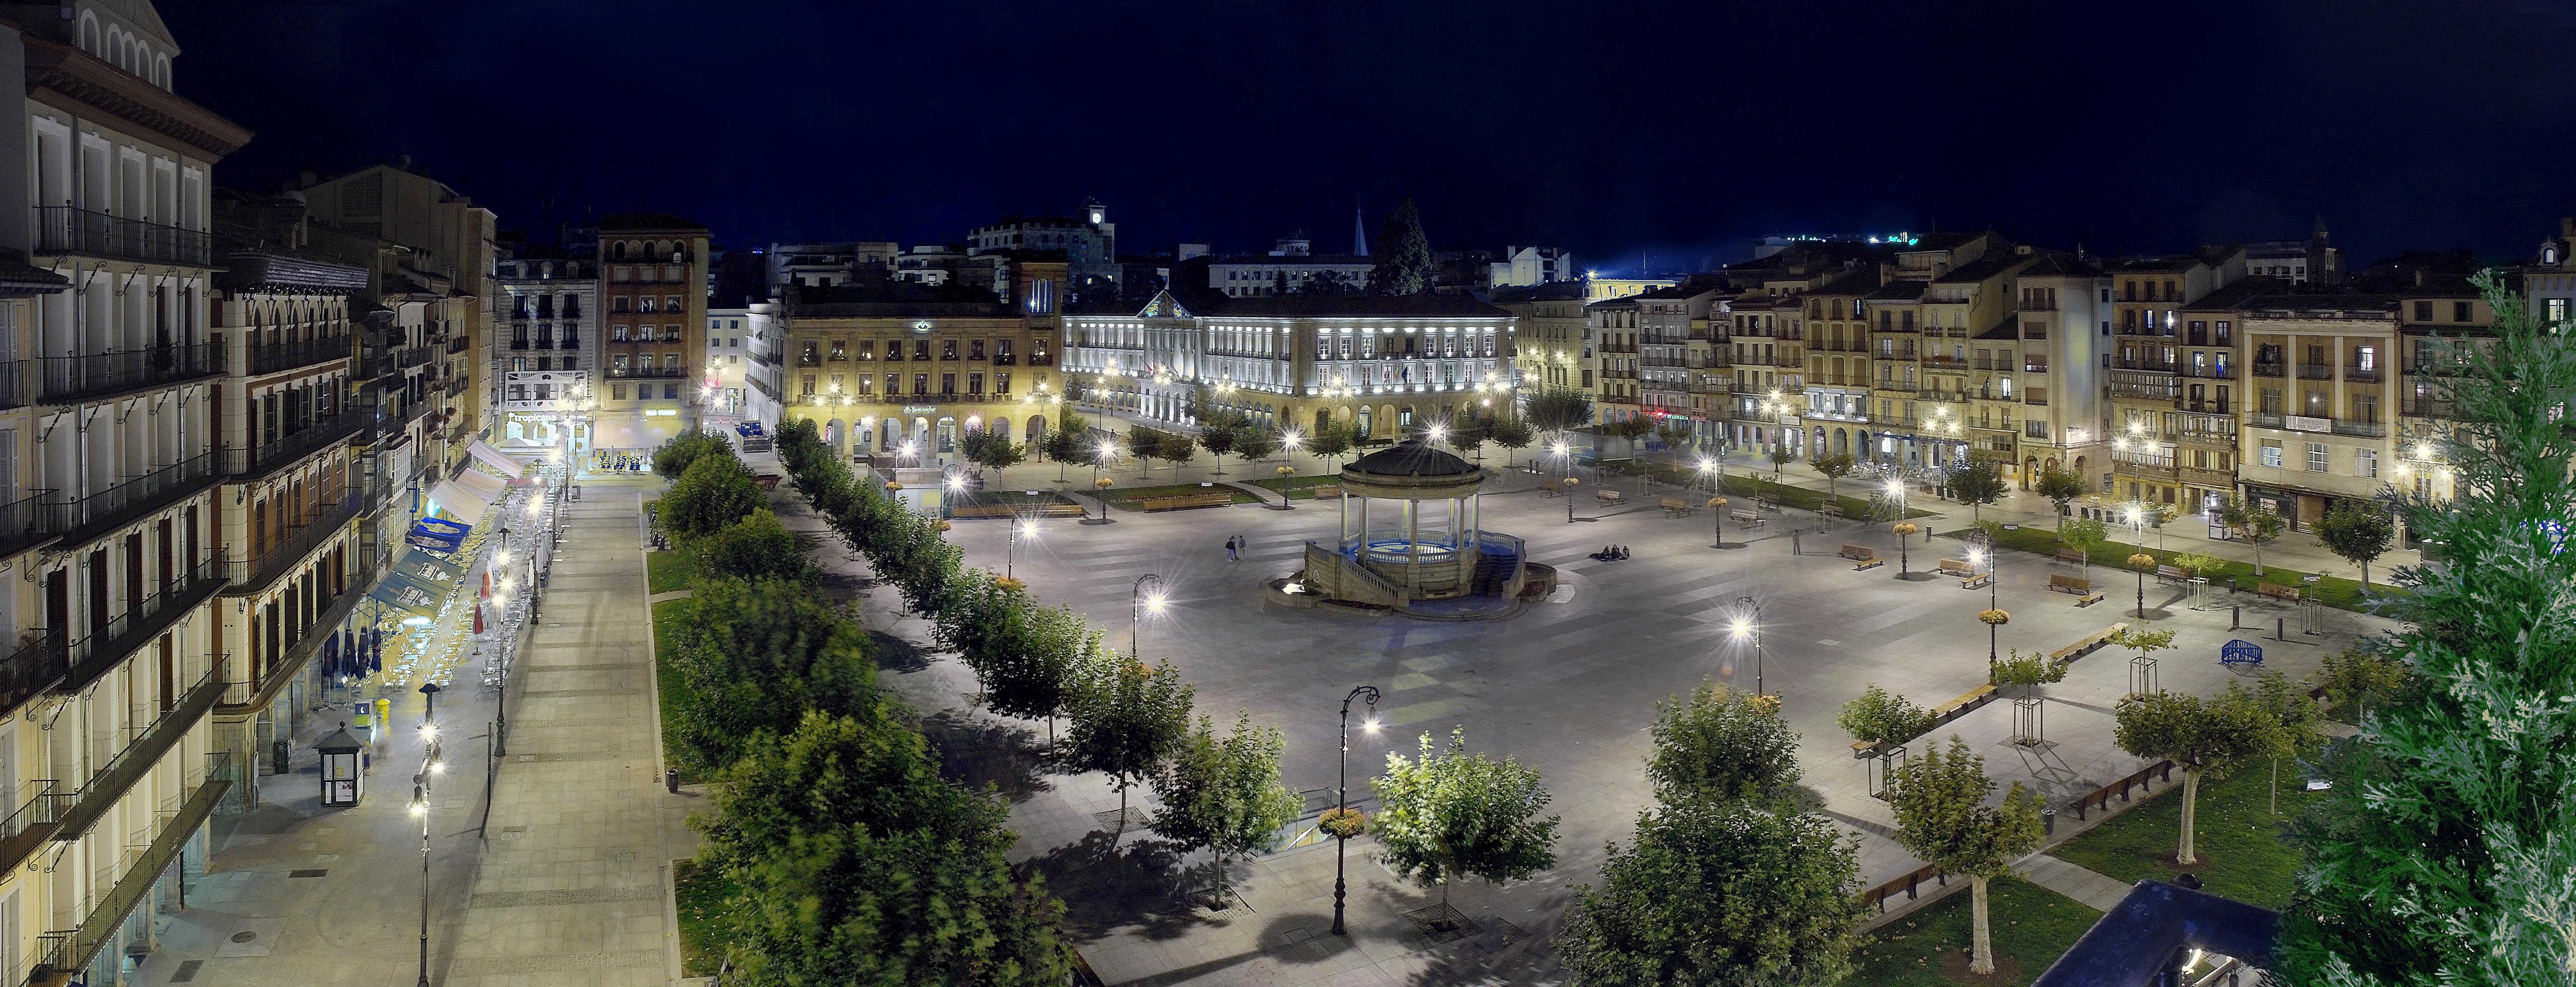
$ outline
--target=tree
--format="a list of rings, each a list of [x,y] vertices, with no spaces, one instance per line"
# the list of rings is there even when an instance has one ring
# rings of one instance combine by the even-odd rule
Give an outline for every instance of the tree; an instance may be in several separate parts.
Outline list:
[[[1304,807],[1303,797],[1280,782],[1280,762],[1285,745],[1279,730],[1253,727],[1248,714],[1240,712],[1231,736],[1219,737],[1208,717],[1179,745],[1167,770],[1157,775],[1152,783],[1164,807],[1149,824],[1151,830],[1188,848],[1208,848],[1216,853],[1220,896],[1226,888],[1226,856],[1268,851],[1278,845],[1278,830],[1298,818]]]
[[[1563,387],[1551,387],[1527,398],[1522,415],[1531,427],[1542,432],[1562,432],[1592,424],[1592,400],[1581,391]]]
[[[1951,472],[1948,478],[1948,487],[1953,497],[1972,507],[1972,520],[1981,519],[1981,506],[1996,502],[2009,491],[2009,485],[2002,475],[2003,464],[1990,453],[1980,451],[1971,454],[1968,461],[1961,469]]]
[[[2385,701],[2409,685],[2412,677],[2404,662],[2373,650],[2356,646],[2325,658],[2317,677],[2335,710],[2349,712],[2351,722],[2358,724],[2366,719],[2370,703]]]
[[[1378,235],[1374,264],[1367,285],[1368,294],[1383,296],[1417,295],[1429,291],[1433,272],[1433,262],[1428,241],[1420,225],[1418,212],[1412,200],[1408,197],[1400,207],[1385,220]]]
[[[968,429],[960,435],[958,446],[962,458],[979,466],[997,471],[1022,462],[1026,459],[1025,449],[1011,441],[1008,435],[984,428]]]
[[[2231,681],[2225,694],[2205,702],[2198,696],[2161,691],[2128,695],[2118,703],[2115,715],[2115,744],[2132,755],[2151,760],[2171,760],[2184,772],[2179,845],[2175,860],[2184,866],[2198,864],[2193,845],[2197,790],[2202,777],[2223,777],[2247,759],[2264,755],[2282,745],[2279,721],[2237,682]]]
[[[1290,294],[1292,289],[1290,280],[1286,270],[1276,271],[1270,294],[1276,296],[1284,296]]]
[[[1550,800],[1536,772],[1519,766],[1515,760],[1494,761],[1481,753],[1468,753],[1463,726],[1454,730],[1448,748],[1435,753],[1430,733],[1422,734],[1418,760],[1390,752],[1386,773],[1370,781],[1382,808],[1371,826],[1381,840],[1383,861],[1399,878],[1441,887],[1445,906],[1451,881],[1472,874],[1497,883],[1522,879],[1552,865],[1557,816],[1533,818]]]
[[[1151,460],[1159,457],[1164,448],[1162,444],[1163,433],[1141,425],[1130,426],[1126,439],[1126,447],[1128,452],[1140,461],[1140,472],[1149,472]]]
[[[2054,504],[2061,533],[2068,517],[2068,507],[2072,500],[2088,492],[2089,486],[2083,476],[2071,470],[2051,466],[2041,468],[2033,485],[2033,490]]]
[[[2068,666],[2039,653],[2025,655],[2014,648],[2007,657],[1998,661],[1993,671],[1994,684],[2000,688],[2017,689],[2022,695],[2039,685],[2061,682],[2066,677]]]
[[[1577,987],[1657,987],[1680,984],[1834,985],[1850,974],[1855,925],[1869,912],[1857,897],[1856,845],[1820,816],[1730,799],[1693,799],[1641,813],[1633,844],[1624,850],[1613,844],[1603,868],[1604,888],[1586,888],[1554,943]]]
[[[1490,430],[1494,443],[1507,449],[1507,469],[1513,465],[1517,451],[1530,445],[1535,439],[1535,431],[1527,420],[1517,417],[1498,420]]]
[[[839,716],[858,712],[876,702],[874,649],[864,628],[800,584],[777,578],[700,580],[690,598],[682,602],[671,647],[678,688],[664,687],[671,710],[665,737],[676,760],[694,772],[713,772],[739,760],[756,734],[787,734],[808,709]]]
[[[1989,975],[1995,971],[1989,920],[1988,881],[2010,872],[2011,862],[2038,848],[2044,838],[2039,801],[2016,781],[1999,807],[1983,805],[1996,784],[1983,771],[1983,761],[1954,733],[1946,754],[1934,748],[1892,771],[1890,798],[1898,826],[1896,841],[1910,853],[1947,873],[1963,873],[1971,877],[1973,930],[1970,972]]]
[[[1871,682],[1862,695],[1846,703],[1841,709],[1836,723],[1858,741],[1873,744],[1903,742],[1918,736],[1931,727],[1935,718],[1931,713],[1899,695],[1888,692]]]
[[[2262,545],[2279,537],[2287,527],[2287,521],[2273,510],[2242,497],[2232,497],[2222,506],[2219,517],[2222,525],[2229,528],[2234,537],[2253,545],[2255,554],[2255,575],[2260,576],[2264,573],[2261,550]]]
[[[1197,444],[1206,449],[1215,461],[1215,475],[1222,475],[1222,460],[1225,455],[1235,451],[1240,437],[1239,426],[1204,428],[1197,438]]]
[[[1180,467],[1192,461],[1200,443],[1190,435],[1177,433],[1165,433],[1158,438],[1157,457],[1172,463],[1175,469],[1174,480],[1178,483]]]
[[[1314,272],[1297,290],[1298,294],[1333,296],[1355,295],[1362,293],[1364,286],[1347,280],[1340,271],[1327,269]]]
[[[1462,456],[1473,456],[1481,463],[1481,447],[1487,442],[1487,428],[1474,420],[1469,420],[1453,428],[1449,438],[1449,444],[1454,452]]]
[[[1787,791],[1801,777],[1795,754],[1800,739],[1780,715],[1777,699],[1742,694],[1705,680],[1688,694],[1658,703],[1659,719],[1649,727],[1654,747],[1648,758],[1647,776],[1655,785],[1658,799],[1668,803],[1692,797],[1755,799],[1772,797]]]
[[[1066,410],[1055,429],[1047,431],[1039,442],[1039,449],[1047,458],[1059,464],[1059,481],[1065,481],[1064,466],[1069,463],[1087,461],[1093,451],[1084,434],[1086,424],[1082,418]]]
[[[1775,466],[1775,479],[1781,475],[1782,469],[1786,463],[1797,459],[1797,455],[1785,445],[1774,445],[1768,453],[1768,458]]]
[[[916,984],[970,984],[1016,987],[1062,984],[1070,974],[1055,930],[1063,905],[1046,896],[1042,879],[1018,881],[1005,854],[1015,838],[1003,827],[1009,807],[999,796],[967,792],[939,778],[937,758],[920,735],[895,719],[895,704],[883,704],[844,718],[808,712],[791,735],[753,737],[750,751],[709,788],[715,812],[691,817],[704,836],[698,860],[727,878],[735,890],[719,911],[736,982],[767,987],[831,983],[892,987]]]
[[[794,537],[771,511],[764,507],[704,538],[694,546],[706,574],[747,579],[774,577],[795,582],[806,582],[820,573]]]
[[[984,706],[997,714],[1048,721],[1050,748],[1055,742],[1055,719],[1069,707],[1082,683],[1084,670],[1099,667],[1108,657],[1099,631],[1088,627],[1069,607],[1037,608],[1030,605],[1022,613],[1021,647],[999,649],[974,667],[984,688]]]
[[[1065,761],[1074,771],[1098,771],[1108,776],[1120,795],[1122,829],[1129,787],[1155,775],[1187,735],[1195,690],[1182,684],[1170,663],[1155,669],[1134,656],[1118,655],[1090,671],[1072,702],[1073,723],[1066,737]]]
[[[682,540],[712,534],[746,517],[766,504],[765,495],[739,460],[728,454],[699,456],[679,476],[660,501],[657,516],[663,530]]]
[[[2111,646],[2138,652],[2140,657],[2150,656],[2156,651],[2174,648],[2175,631],[2171,629],[2152,629],[2144,620],[2129,622],[2105,638],[2105,642]]]
[[[2339,504],[2320,520],[2316,530],[2320,541],[2332,552],[2360,567],[2363,587],[2369,586],[2369,565],[2390,548],[2395,537],[2395,524],[2386,512],[2346,502]]]
[[[1856,470],[1858,464],[1849,453],[1836,453],[1816,458],[1810,462],[1811,467],[1829,480],[1829,496],[1838,496],[1838,480]]]
[[[1249,427],[1235,434],[1233,441],[1233,452],[1246,462],[1257,462],[1277,452],[1280,446],[1277,437],[1269,430],[1256,427]]]
[[[2408,666],[2421,685],[2388,697],[2357,736],[2333,749],[2318,767],[2333,785],[2295,830],[2307,850],[2298,896],[2284,916],[2276,958],[2293,983],[2567,984],[2570,848],[2576,848],[2576,822],[2566,794],[2576,788],[2576,760],[2565,756],[2576,713],[2567,588],[2576,584],[2576,552],[2566,551],[2568,506],[2576,497],[2566,466],[2576,454],[2564,407],[2576,387],[2576,349],[2490,271],[2475,281],[2495,316],[2492,338],[2433,337],[2428,365],[2459,364],[2459,374],[2427,376],[2454,414],[2436,426],[2441,457],[2456,482],[2447,501],[2407,494],[2399,500],[2408,530],[2445,548],[2446,561],[2411,570],[2417,585],[2403,609],[2411,624],[2390,636],[2385,655]]]
[[[2108,533],[2103,521],[2088,518],[2069,521],[2061,517],[2058,537],[2059,541],[2068,547],[2078,550],[2082,557],[2081,572],[2089,577],[2089,562],[2090,552],[2102,546],[2107,540]]]
[[[1312,453],[1317,457],[1328,461],[1336,459],[1350,452],[1353,446],[1353,437],[1348,427],[1338,424],[1329,424],[1316,430],[1309,443]]]
[[[2271,761],[2269,812],[2277,813],[2277,794],[2280,762],[2286,758],[2295,761],[2312,757],[2322,750],[2329,737],[2320,730],[2324,717],[2317,703],[2304,687],[2292,683],[2281,672],[2265,673],[2257,682],[2253,700],[2275,720],[2276,729],[2272,736],[2273,745],[2267,753]]]
[[[675,435],[657,448],[653,455],[652,467],[657,475],[672,478],[679,477],[700,458],[711,454],[732,457],[735,450],[730,440],[723,435],[694,431],[689,431]]]

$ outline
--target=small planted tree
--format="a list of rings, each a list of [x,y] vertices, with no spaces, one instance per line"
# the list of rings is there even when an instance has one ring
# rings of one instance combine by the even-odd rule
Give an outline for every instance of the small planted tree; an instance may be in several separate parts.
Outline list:
[[[1337,423],[1318,429],[1311,438],[1309,445],[1312,452],[1317,458],[1330,462],[1348,454],[1353,447],[1354,441],[1350,429]]]
[[[1779,477],[1785,464],[1797,460],[1797,455],[1785,445],[1775,445],[1769,450],[1768,457],[1769,461],[1773,463],[1775,470],[1775,480]]]
[[[1850,974],[1855,926],[1869,911],[1857,898],[1856,846],[1820,815],[1784,812],[1762,804],[1722,798],[1673,802],[1641,813],[1631,847],[1611,846],[1600,891],[1586,888],[1554,943],[1575,984],[1582,987],[1747,984],[1782,986],[1836,984]]]
[[[2042,467],[2034,482],[2033,491],[2054,503],[2061,532],[2065,528],[2069,503],[2087,492],[2088,486],[2084,478],[2072,470],[2054,467]]]
[[[2363,588],[2369,586],[2369,566],[2391,547],[2395,537],[2395,524],[2387,512],[2343,502],[2326,514],[2316,527],[2317,537],[2330,551],[2359,567]]]
[[[969,429],[960,435],[958,447],[961,458],[978,466],[997,471],[1022,462],[1026,459],[1025,449],[1011,441],[1007,435],[985,428]]]
[[[2061,520],[2058,538],[2061,543],[2081,552],[2080,572],[2089,577],[2089,567],[2090,553],[2107,542],[2107,529],[2103,522],[2095,519]]]
[[[2409,685],[2411,674],[2403,662],[2375,650],[2353,647],[2325,659],[2317,676],[2335,710],[2357,724],[2366,719],[2370,704],[2384,701]]]
[[[1950,474],[1948,484],[1951,496],[1972,507],[1972,521],[1981,517],[1981,507],[1998,501],[2010,489],[2002,474],[2002,463],[1990,453],[1981,451],[1972,453],[1966,465]]]
[[[1178,745],[1168,768],[1154,777],[1153,785],[1164,806],[1148,825],[1152,831],[1187,848],[1206,848],[1216,853],[1219,896],[1226,892],[1226,857],[1274,849],[1280,828],[1295,820],[1303,809],[1303,798],[1280,782],[1280,762],[1285,742],[1276,728],[1254,728],[1247,713],[1240,713],[1231,735],[1219,736],[1208,717]]]
[[[1039,448],[1047,458],[1059,464],[1059,482],[1066,481],[1065,466],[1070,463],[1087,462],[1095,452],[1086,441],[1084,431],[1087,424],[1078,416],[1067,410],[1063,415],[1058,427],[1047,432],[1039,442]]]
[[[2205,701],[2198,696],[2161,691],[2131,695],[2120,700],[2115,713],[2115,741],[2122,750],[2140,758],[2173,761],[2184,773],[2179,843],[2175,861],[2186,866],[2198,864],[2193,843],[2198,785],[2204,777],[2222,777],[2248,759],[2263,756],[2284,746],[2279,720],[2238,683],[2231,681],[2224,695]]]
[[[1280,447],[1276,435],[1268,430],[1259,428],[1246,428],[1234,434],[1232,451],[1243,461],[1249,463],[1257,462],[1277,452]]]
[[[1955,734],[1946,753],[1934,748],[1892,771],[1890,799],[1897,821],[1896,841],[1915,856],[1945,872],[1966,874],[1972,881],[1972,942],[1970,972],[1983,975],[1995,973],[1989,915],[1988,881],[2009,873],[2012,862],[2038,848],[2044,836],[2039,801],[2016,781],[1999,807],[1984,804],[1996,785],[1983,771],[1983,761]]]
[[[1047,720],[1050,748],[1054,746],[1057,717],[1067,711],[1084,682],[1085,670],[1101,667],[1108,657],[1099,631],[1090,628],[1067,607],[1038,609],[1022,598],[1020,647],[1001,649],[974,666],[984,687],[984,707],[1000,715]]]
[[[653,455],[652,467],[656,474],[668,478],[678,478],[701,457],[712,455],[730,458],[734,456],[734,448],[730,440],[722,435],[689,430],[674,436],[656,449]]]
[[[1492,441],[1507,450],[1507,469],[1515,464],[1517,451],[1527,447],[1535,440],[1536,432],[1527,420],[1517,417],[1498,420],[1491,429]]]
[[[2236,539],[2244,541],[2253,546],[2255,555],[2255,576],[2263,576],[2262,546],[2280,536],[2287,527],[2287,521],[2274,511],[2244,497],[2232,497],[2221,507],[2220,520]]]
[[[1557,816],[1536,817],[1550,800],[1536,773],[1509,759],[1498,761],[1467,750],[1464,728],[1457,728],[1446,749],[1435,751],[1430,733],[1422,734],[1417,760],[1390,752],[1386,773],[1370,782],[1382,806],[1370,826],[1381,842],[1383,862],[1401,878],[1440,887],[1444,906],[1448,903],[1450,883],[1463,876],[1478,876],[1497,883],[1521,879],[1552,865]]]
[[[1235,451],[1241,435],[1237,427],[1212,427],[1202,430],[1196,442],[1210,453],[1215,465],[1213,475],[1223,475],[1222,465],[1224,456]]]
[[[1838,481],[1843,477],[1853,472],[1859,465],[1849,453],[1836,453],[1811,460],[1810,466],[1828,479],[1829,496],[1838,496]]]
[[[1900,743],[1920,735],[1931,727],[1934,719],[1931,713],[1902,696],[1885,691],[1874,683],[1870,683],[1862,695],[1846,703],[1841,709],[1836,723],[1858,741],[1869,744]]]
[[[2029,699],[2039,686],[2063,681],[2067,674],[2067,665],[2040,653],[2024,654],[2014,648],[2006,658],[1996,661],[1989,676],[1995,686],[2009,691],[2018,699]],[[2044,743],[2044,718],[2033,716],[2026,737],[2020,711],[2017,705],[2014,738],[2017,742]]]
[[[1168,433],[1162,435],[1158,441],[1157,457],[1174,464],[1174,481],[1178,483],[1180,468],[1192,460],[1199,445],[1199,441],[1186,434]]]
[[[1554,387],[1527,398],[1523,412],[1526,423],[1539,432],[1562,432],[1592,424],[1593,402],[1584,392],[1565,387]]]
[[[1122,830],[1129,787],[1154,776],[1187,736],[1194,690],[1181,682],[1172,666],[1152,667],[1132,656],[1113,656],[1089,673],[1072,704],[1073,722],[1063,754],[1068,767],[1076,771],[1098,771],[1108,776],[1120,795]]]
[[[1780,795],[1796,783],[1801,773],[1795,759],[1800,736],[1784,722],[1776,698],[1751,696],[1705,681],[1688,694],[1658,703],[1659,719],[1649,727],[1654,744],[1646,769],[1660,799],[1669,803],[1696,797],[1735,799],[1766,799]]]
[[[661,500],[657,517],[663,530],[682,540],[710,535],[746,517],[766,505],[765,496],[743,464],[729,453],[702,455],[693,460]]]

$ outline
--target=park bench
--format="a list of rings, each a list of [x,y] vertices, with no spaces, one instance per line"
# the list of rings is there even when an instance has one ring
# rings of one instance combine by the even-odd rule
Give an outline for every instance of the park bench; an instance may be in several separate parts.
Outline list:
[[[1758,506],[1762,509],[1776,511],[1781,509],[1780,499],[1775,495],[1758,495],[1755,499]]]
[[[1150,512],[1230,506],[1233,502],[1233,494],[1228,490],[1207,492],[1139,498],[1135,503],[1137,509]]]
[[[1976,575],[1972,566],[1967,560],[1945,558],[1940,560],[1935,570],[1941,574],[1965,577]]]
[[[1856,562],[1855,571],[1864,570],[1884,564],[1882,559],[1878,558],[1871,547],[1844,543],[1839,552],[1839,556]]]
[[[2049,658],[2053,664],[2067,664],[2105,645],[2112,636],[2125,629],[2127,623],[2113,624],[2050,653]]]
[[[2187,583],[2193,578],[2189,572],[2178,567],[2170,565],[2158,565],[2156,573],[2156,578],[2160,584],[2171,583]]]
[[[1822,517],[1836,519],[1842,519],[1846,516],[1844,511],[1838,504],[1824,504],[1817,509],[1817,513]]]
[[[1983,705],[1998,691],[1994,684],[1983,684],[1931,710],[1936,724],[1947,721]]]
[[[2052,574],[2049,578],[2048,590],[2082,596],[2091,592],[2091,584],[2088,578]]]
[[[1761,517],[1757,512],[1741,509],[1735,509],[1730,512],[1730,518],[1742,525],[1754,527],[1762,527],[1767,525],[1767,518]]]
[[[2301,598],[2301,588],[2265,582],[2258,583],[2257,592],[2262,596],[2286,601],[2295,602]]]
[[[1659,507],[1669,516],[1678,518],[1694,512],[1697,508],[1681,498],[1667,497],[1659,499]]]
[[[1327,484],[1314,487],[1311,491],[1313,499],[1331,499],[1340,498],[1343,494],[1343,490],[1340,484]]]
[[[2086,555],[2082,550],[2071,548],[2062,547],[2056,551],[2055,562],[2083,565],[2088,561]]]
[[[1555,479],[1543,479],[1538,486],[1543,495],[1551,497],[1560,495],[1564,492],[1559,481]]]
[[[1597,489],[1595,494],[1598,501],[1605,504],[1617,504],[1624,502],[1624,494],[1619,491],[1607,489]]]
[[[2105,599],[2106,593],[2097,591],[2086,595],[2079,596],[2075,605],[2079,607],[2088,607]]]

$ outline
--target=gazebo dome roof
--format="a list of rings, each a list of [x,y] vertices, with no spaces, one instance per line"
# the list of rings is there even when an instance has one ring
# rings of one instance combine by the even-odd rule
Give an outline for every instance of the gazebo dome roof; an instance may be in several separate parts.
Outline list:
[[[1345,467],[1342,472],[1345,476],[1376,477],[1463,477],[1478,474],[1478,468],[1456,455],[1430,447],[1417,439],[1408,439],[1398,444],[1364,456]]]

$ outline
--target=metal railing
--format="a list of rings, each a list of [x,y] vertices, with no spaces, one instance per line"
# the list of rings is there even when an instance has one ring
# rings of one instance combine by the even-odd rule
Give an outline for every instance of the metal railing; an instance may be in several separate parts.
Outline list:
[[[2333,380],[2333,366],[2322,364],[2300,363],[2297,368],[2297,378],[2305,380]]]
[[[431,348],[424,346],[420,347],[408,347],[398,351],[395,355],[396,366],[407,369],[424,365],[429,362],[433,354]]]
[[[52,499],[53,489],[30,491],[28,496],[0,507],[0,555],[13,554],[49,540],[68,526],[57,518],[63,507]]]
[[[176,860],[195,832],[238,779],[229,752],[208,752],[204,779],[175,812],[158,814],[156,831],[152,843],[83,920],[78,929],[50,931],[39,936],[38,960],[30,974],[31,984],[78,975],[114,937],[132,911],[145,900],[163,872]]]
[[[2402,413],[2410,416],[2447,418],[2455,417],[2456,405],[2451,400],[2409,398],[2404,401]]]
[[[41,403],[63,403],[157,385],[222,374],[226,368],[223,348],[210,342],[107,352],[87,355],[43,358]]]
[[[45,628],[37,628],[32,631],[36,638],[0,661],[0,715],[12,714],[23,704],[61,681],[69,673],[68,652],[62,639]]]
[[[44,514],[63,526],[59,532],[66,540],[85,541],[88,535],[121,525],[213,485],[220,477],[217,451],[211,450],[141,477],[131,479],[85,497],[53,500]]]
[[[58,782],[52,779],[36,779],[26,782],[34,789],[25,801],[16,805],[5,820],[0,820],[0,868],[14,869],[53,837],[58,830],[61,816],[75,800],[73,794],[60,789]]]
[[[68,670],[57,687],[57,692],[78,692],[103,675],[225,585],[222,554],[216,554],[188,569],[161,589],[67,648]]]
[[[2382,371],[2377,367],[2363,367],[2348,365],[2343,368],[2343,376],[2345,380],[2359,382],[2376,382],[2381,379]]]
[[[360,496],[351,492],[255,558],[227,559],[224,565],[226,580],[234,590],[251,591],[267,586],[321,545],[344,530],[362,506]]]
[[[686,376],[687,372],[685,368],[638,368],[634,369],[614,368],[607,375],[613,379],[676,379]]]
[[[2386,435],[2385,425],[2373,422],[2364,422],[2338,418],[2332,420],[2331,430],[2333,434],[2358,437],[2380,438]]]
[[[222,473],[232,477],[260,476],[356,436],[375,421],[375,412],[369,408],[353,408],[311,424],[276,441],[243,449],[230,448],[219,450],[223,457]]]
[[[348,357],[352,354],[352,339],[346,334],[270,344],[253,343],[248,345],[248,372],[255,375],[271,373]]]
[[[211,265],[211,245],[208,233],[68,206],[38,206],[34,207],[37,223],[35,252],[39,254],[83,253],[98,256],[205,267]]]
[[[470,348],[470,337],[460,334],[448,340],[445,350],[449,355],[462,354]]]
[[[2285,373],[2285,364],[2278,362],[2272,362],[2256,361],[2253,366],[2253,375],[2261,377],[2283,377]]]

